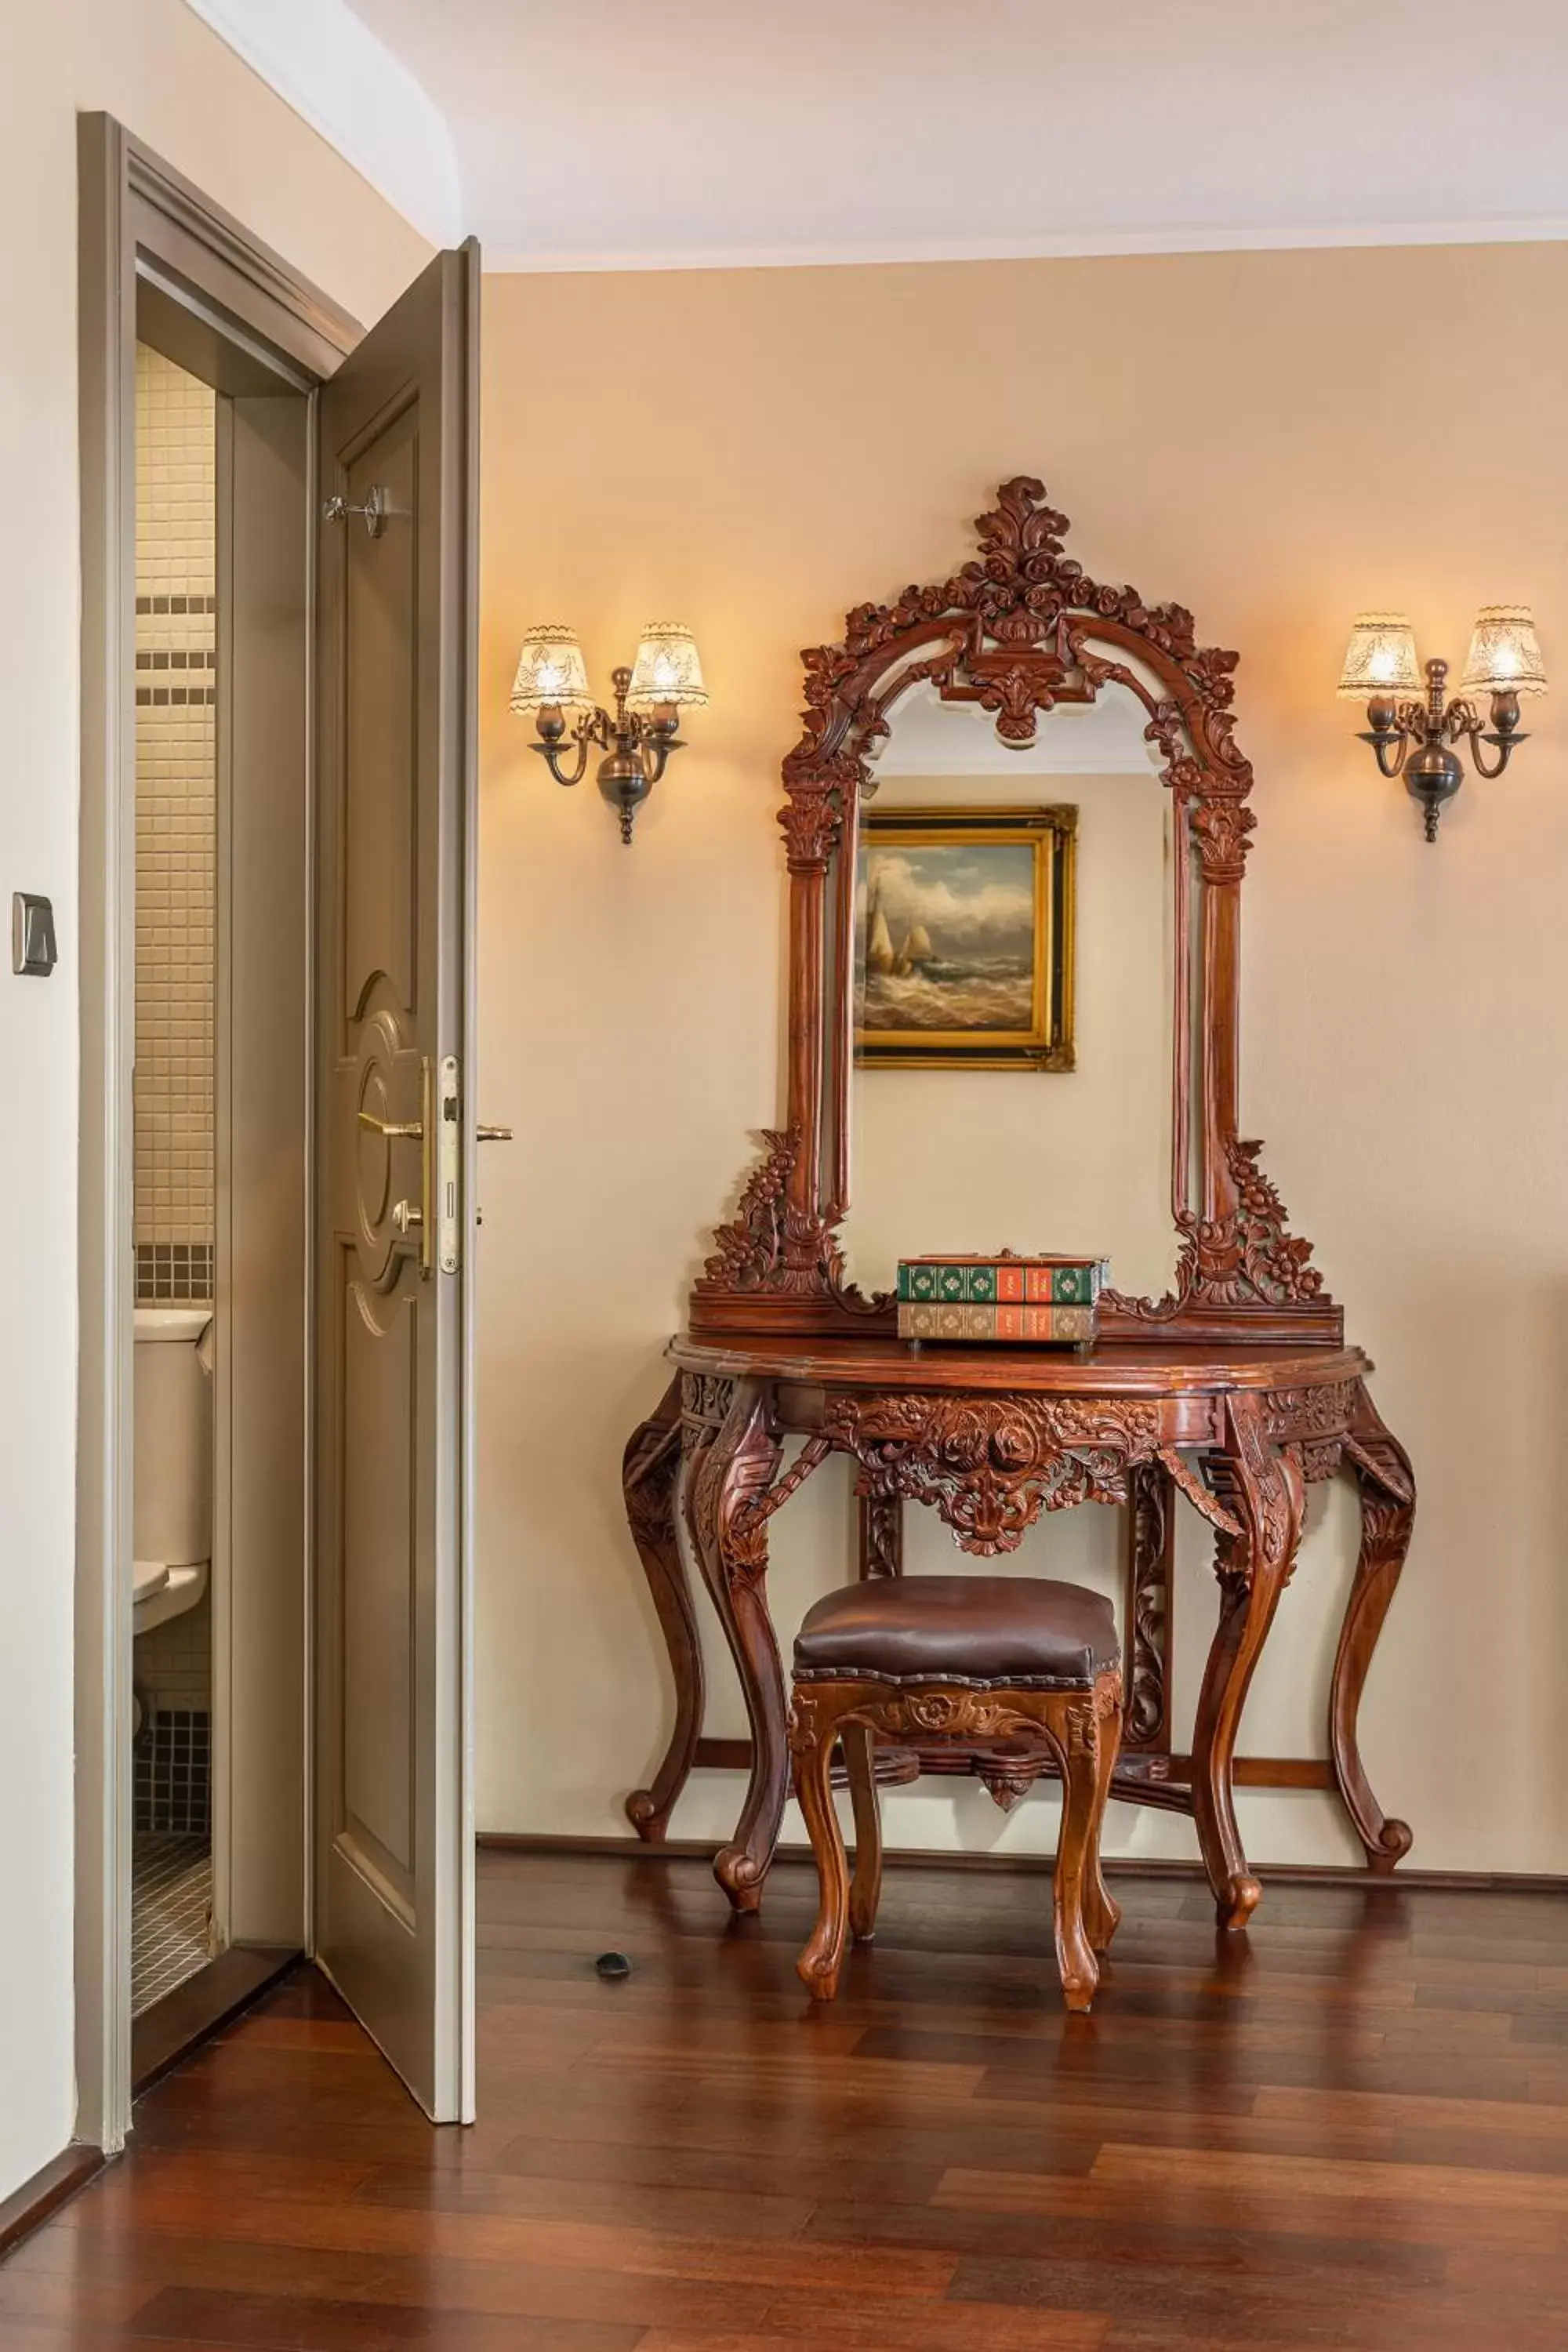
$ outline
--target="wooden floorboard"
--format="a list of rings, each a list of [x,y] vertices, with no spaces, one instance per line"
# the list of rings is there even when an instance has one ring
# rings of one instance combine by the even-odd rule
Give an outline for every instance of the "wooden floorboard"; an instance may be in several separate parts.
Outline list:
[[[298,1950],[236,1946],[222,1953],[133,2021],[132,2032],[132,2066],[133,2092],[139,2097],[221,2026],[244,2011],[269,1984],[299,1962]]]
[[[1247,1937],[1218,1937],[1204,1895],[1185,1881],[1124,1881],[1125,1926],[1092,2016],[1062,2011],[1048,1959],[1047,1890],[1037,1877],[908,1868],[889,1874],[878,1947],[850,1958],[837,2004],[813,2010],[792,1972],[814,1903],[809,1871],[781,1864],[759,1920],[731,1923],[704,1866],[689,1859],[488,1852],[480,1857],[480,2123],[469,2132],[429,2128],[324,1981],[300,1970],[141,2101],[132,2149],[0,2265],[0,2343],[10,2352],[143,2345],[271,2352],[1562,2352],[1568,2340],[1568,1896],[1544,1892],[1273,1885]],[[608,1948],[632,1957],[627,1981],[600,1980],[593,1959]]]

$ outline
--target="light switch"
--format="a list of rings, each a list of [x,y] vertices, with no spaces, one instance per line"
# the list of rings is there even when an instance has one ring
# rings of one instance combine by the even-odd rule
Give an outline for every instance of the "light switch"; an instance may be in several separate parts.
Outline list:
[[[13,894],[13,970],[18,975],[47,976],[54,969],[58,959],[52,902],[48,898],[18,891]]]

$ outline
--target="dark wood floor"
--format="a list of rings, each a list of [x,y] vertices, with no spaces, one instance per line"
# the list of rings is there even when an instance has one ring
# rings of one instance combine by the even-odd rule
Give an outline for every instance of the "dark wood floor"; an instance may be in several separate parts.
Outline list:
[[[321,1980],[301,1973],[141,2105],[133,2151],[0,2268],[0,2345],[14,2352],[138,2343],[331,2352],[418,2346],[451,2352],[1176,2352],[1243,2344],[1268,2352],[1460,2352],[1568,2346],[1568,1899],[1552,1896],[1271,1887],[1250,1938],[1216,1939],[1206,1899],[1188,1883],[1121,1880],[1127,1919],[1095,2014],[1067,2019],[1047,1971],[1045,1881],[976,1873],[891,1871],[878,1948],[851,1961],[835,2010],[810,2011],[791,1970],[812,1902],[808,1873],[782,1864],[762,1920],[732,1929],[700,1864],[487,1855],[481,1864],[481,2122],[471,2133],[430,2130]],[[628,1983],[599,1981],[591,1962],[607,1946],[633,1956]]]

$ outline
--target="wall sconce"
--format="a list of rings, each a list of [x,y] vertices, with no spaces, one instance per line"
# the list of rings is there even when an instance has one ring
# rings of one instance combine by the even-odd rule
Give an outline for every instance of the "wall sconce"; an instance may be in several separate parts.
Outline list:
[[[1391,779],[1403,775],[1408,790],[1423,806],[1426,839],[1435,842],[1442,807],[1459,789],[1465,771],[1451,745],[1468,737],[1476,773],[1489,780],[1500,775],[1516,746],[1528,739],[1519,731],[1520,695],[1544,693],[1547,682],[1531,613],[1522,606],[1488,606],[1477,614],[1458,698],[1445,701],[1447,663],[1435,658],[1425,664],[1425,689],[1411,622],[1402,614],[1363,614],[1354,621],[1338,692],[1342,697],[1366,701],[1368,726],[1359,738],[1372,746],[1381,772]],[[1490,727],[1485,728],[1468,695],[1490,696]],[[1482,744],[1496,751],[1495,764],[1487,765]]]
[[[709,699],[692,633],[678,624],[646,625],[633,667],[617,667],[612,673],[614,715],[592,702],[584,656],[574,631],[543,625],[526,633],[510,698],[511,711],[534,715],[539,740],[530,747],[544,758],[558,784],[570,787],[583,780],[592,746],[605,752],[596,770],[599,791],[618,813],[622,841],[630,845],[636,813],[663,774],[669,756],[684,745],[677,731],[680,707],[702,708]],[[580,712],[569,732],[576,749],[575,766],[567,773],[561,763],[569,709]]]

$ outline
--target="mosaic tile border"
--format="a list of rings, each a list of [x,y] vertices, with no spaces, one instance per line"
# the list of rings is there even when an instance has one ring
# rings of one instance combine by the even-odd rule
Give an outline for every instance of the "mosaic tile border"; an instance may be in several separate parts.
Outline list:
[[[135,1249],[135,1292],[137,1303],[172,1302],[210,1304],[214,1296],[214,1245],[209,1244],[138,1243]]]
[[[153,1710],[135,1747],[133,1781],[133,1829],[137,1833],[158,1832],[203,1836],[211,1834],[211,1715],[206,1710]]]

